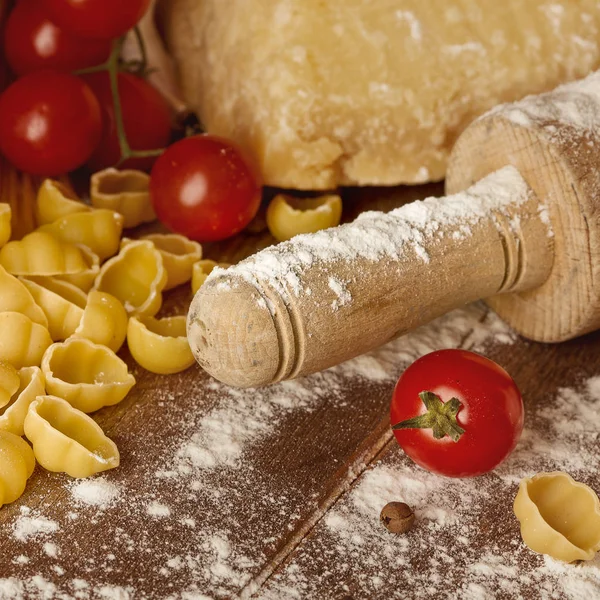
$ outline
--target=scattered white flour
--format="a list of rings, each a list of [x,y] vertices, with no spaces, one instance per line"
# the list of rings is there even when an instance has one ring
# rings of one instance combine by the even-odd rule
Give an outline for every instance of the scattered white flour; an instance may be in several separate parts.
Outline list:
[[[153,501],[147,506],[146,511],[148,515],[156,517],[167,517],[171,515],[171,511],[169,507],[165,505],[155,501]]]
[[[328,287],[336,294],[336,299],[332,301],[331,305],[334,310],[336,310],[341,306],[349,304],[352,300],[351,294],[348,290],[345,283],[334,277],[329,277],[328,282]]]
[[[77,480],[69,487],[74,500],[78,503],[95,506],[105,509],[113,505],[120,499],[122,492],[121,487],[105,478],[97,477],[98,478]]]
[[[58,556],[59,551],[57,545],[51,542],[46,542],[43,546],[44,551],[49,557],[53,558],[57,558]]]
[[[41,536],[51,534],[59,530],[59,525],[54,521],[42,516],[32,516],[22,515],[16,519],[13,527],[14,531],[13,536],[20,541],[24,541]]]

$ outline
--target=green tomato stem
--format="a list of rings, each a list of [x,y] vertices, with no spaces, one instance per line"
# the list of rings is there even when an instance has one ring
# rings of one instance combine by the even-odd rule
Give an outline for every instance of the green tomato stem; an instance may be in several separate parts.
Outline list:
[[[435,439],[440,439],[447,435],[456,443],[465,432],[465,430],[457,424],[456,416],[462,405],[460,401],[454,397],[445,403],[434,393],[428,391],[424,391],[418,394],[427,409],[426,413],[403,421],[392,426],[393,430],[420,428],[432,429],[433,435]]]

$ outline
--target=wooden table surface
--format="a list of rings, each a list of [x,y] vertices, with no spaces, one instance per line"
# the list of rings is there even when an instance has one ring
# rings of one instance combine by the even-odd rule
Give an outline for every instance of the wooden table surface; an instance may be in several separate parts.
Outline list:
[[[0,598],[144,598],[155,599],[260,598],[264,599],[455,598],[600,598],[600,560],[580,565],[565,565],[530,552],[521,541],[512,506],[519,479],[539,471],[563,469],[600,491],[597,442],[600,423],[600,335],[594,334],[558,345],[541,345],[521,339],[480,303],[454,312],[366,356],[319,374],[262,390],[234,390],[215,381],[197,367],[175,376],[155,376],[134,365],[125,348],[122,352],[138,382],[123,403],[100,411],[94,416],[121,450],[121,467],[87,481],[36,469],[21,500],[0,509]],[[525,433],[516,451],[496,472],[475,479],[452,480],[428,474],[408,461],[394,441],[388,422],[389,399],[397,376],[418,356],[441,347],[475,348],[501,363],[514,377],[522,391],[527,411]],[[349,219],[365,208],[388,209],[410,199],[441,191],[435,187],[375,192],[348,191],[345,195],[345,217]],[[379,522],[379,511],[391,499],[409,502],[417,514],[416,524],[409,533],[399,536],[388,533]],[[234,261],[273,241],[264,235],[245,235],[206,250],[206,257]],[[169,293],[164,313],[182,312],[191,298],[186,288]]]

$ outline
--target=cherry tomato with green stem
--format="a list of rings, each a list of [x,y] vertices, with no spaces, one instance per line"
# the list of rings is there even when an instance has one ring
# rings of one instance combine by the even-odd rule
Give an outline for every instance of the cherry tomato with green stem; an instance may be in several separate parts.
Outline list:
[[[118,73],[118,89],[125,133],[130,149],[140,151],[162,149],[169,143],[172,131],[171,109],[164,98],[153,86],[143,79],[128,73]],[[90,87],[100,103],[102,114],[102,138],[87,165],[93,170],[100,170],[107,167],[117,165],[121,159],[121,154],[114,105],[108,72],[100,72],[81,76]],[[125,168],[134,168],[149,171],[156,157],[131,158],[118,166]]]
[[[150,0],[42,0],[55,22],[66,31],[82,37],[109,39],[119,37],[135,26],[147,10],[150,4]]]
[[[517,444],[523,428],[524,410],[521,395],[515,382],[505,370],[490,359],[475,353],[458,349],[447,349],[430,353],[417,360],[405,370],[396,384],[391,405],[391,422],[394,435],[405,453],[417,464],[429,471],[450,477],[472,477],[491,471],[507,458]]]
[[[53,22],[41,0],[20,0],[10,14],[6,23],[4,44],[6,60],[14,73],[20,75],[46,69],[53,69],[69,72],[101,64],[107,60],[111,49],[111,40],[98,40],[78,37],[62,29]]]
[[[250,157],[232,141],[214,135],[198,135],[183,139],[169,147],[157,160],[151,172],[150,193],[153,206],[158,218],[171,230],[201,242],[217,241],[233,236],[244,229],[256,215],[260,205],[262,190],[262,181],[259,171]]]
[[[70,74],[53,71],[39,71],[20,78],[6,89],[0,96],[0,152],[19,169],[29,173],[44,176],[56,176],[76,169],[87,161],[98,144],[101,134],[101,117],[99,104],[91,89],[79,78]]]

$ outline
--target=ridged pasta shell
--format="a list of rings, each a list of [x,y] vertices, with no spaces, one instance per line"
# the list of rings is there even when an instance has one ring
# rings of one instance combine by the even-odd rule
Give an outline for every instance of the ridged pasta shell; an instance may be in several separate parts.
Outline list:
[[[25,488],[27,480],[32,474],[35,467],[35,461],[33,452],[29,445],[22,438],[7,431],[0,431],[0,506],[13,502],[21,496]]]
[[[69,338],[66,342],[50,345],[43,357],[41,367],[46,380],[46,389],[48,393],[63,398],[76,408],[87,413],[95,411],[105,406],[113,405],[123,400],[135,383],[135,377],[128,372],[127,365],[110,349],[81,338]]]
[[[87,477],[99,472],[114,468],[119,465],[119,454],[116,444],[106,436],[100,427],[93,419],[60,398],[48,395],[38,397],[30,406],[24,424],[25,434],[32,444],[35,457],[42,467],[54,472],[64,472],[73,477],[80,478]]]
[[[59,240],[49,233],[35,230],[18,241],[10,241],[0,249],[0,263],[10,274],[27,276],[32,275],[51,275],[79,273],[87,268],[85,260],[79,247]]]
[[[32,321],[26,316],[16,312],[7,311],[0,313],[0,352],[0,359],[10,363],[17,369],[29,366],[38,366],[44,353],[52,342],[49,332],[46,328]]]
[[[7,272],[4,268],[0,266],[0,312],[12,311],[20,313],[28,317],[34,322],[46,327],[48,326],[48,322],[44,312],[36,303],[33,297],[25,285],[18,279]]]
[[[74,285],[86,293],[91,289],[100,270],[100,258],[85,246],[79,246],[86,264],[86,269],[80,272],[72,274],[56,275],[54,279],[60,280]]]
[[[191,366],[195,361],[186,336],[186,316],[175,316],[158,320],[152,317],[132,317],[129,321],[127,335],[128,347],[135,361],[148,371],[160,374],[173,374],[184,370]]]
[[[564,472],[538,473],[532,478],[522,480],[514,504],[514,511],[521,525],[521,534],[524,542],[531,550],[568,562],[579,560],[591,560],[600,548],[600,502],[595,492],[587,485],[577,482]]]
[[[151,241],[160,253],[163,259],[163,264],[167,272],[167,283],[164,289],[168,290],[183,284],[191,279],[193,265],[202,258],[202,246],[197,242],[193,241],[182,235],[176,234],[149,234],[139,239]],[[128,238],[124,238],[121,242],[121,248],[134,240]]]
[[[107,261],[102,267],[94,285],[94,289],[107,292],[121,301],[129,315],[143,315],[154,316],[159,310],[162,304],[162,293],[167,281],[167,275],[160,252],[154,246],[152,242],[146,241],[133,241],[123,247],[117,256]]]
[[[85,212],[79,212],[65,216],[49,224],[41,226],[37,231],[43,231],[51,234],[61,241],[73,244],[86,246],[95,254],[97,254],[101,261],[116,254],[119,249],[119,245],[123,228],[123,216],[111,210],[98,209]]]
[[[124,228],[131,228],[140,224],[157,220],[152,206],[149,193],[149,177],[145,172],[128,169],[120,170],[109,168],[92,174],[90,185],[90,196],[92,205],[97,208],[105,208],[120,213],[124,218]]]
[[[0,409],[9,403],[11,398],[18,388],[20,382],[17,370],[10,364],[4,361],[0,360]]]
[[[51,179],[45,179],[42,183],[37,193],[36,204],[36,219],[38,226],[48,224],[68,215],[83,212],[90,211],[91,208],[79,200],[75,194],[65,185],[62,182]]]
[[[24,420],[30,404],[40,395],[45,394],[45,382],[43,374],[39,366],[21,368],[18,372],[19,382],[19,386],[7,405],[0,409],[0,430],[8,431],[21,437],[24,433]]]

